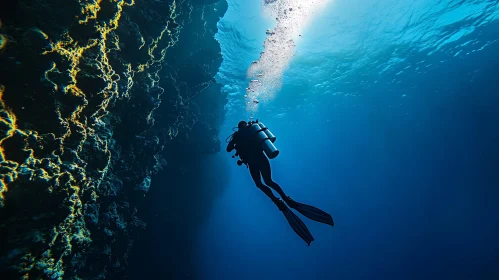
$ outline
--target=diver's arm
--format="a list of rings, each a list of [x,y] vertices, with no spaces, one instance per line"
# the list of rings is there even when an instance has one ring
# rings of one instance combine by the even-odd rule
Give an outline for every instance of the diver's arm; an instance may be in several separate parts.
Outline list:
[[[232,152],[230,151],[234,150],[235,146],[233,142],[232,141],[228,143],[230,144],[228,144],[226,150],[227,148],[227,152]]]
[[[227,152],[230,152],[235,149],[235,136],[234,138],[235,134],[231,139],[227,146],[227,149],[226,147]]]

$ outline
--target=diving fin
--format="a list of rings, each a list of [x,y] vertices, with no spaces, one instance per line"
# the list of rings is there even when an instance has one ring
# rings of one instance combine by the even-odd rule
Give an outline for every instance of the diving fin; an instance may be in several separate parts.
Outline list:
[[[334,222],[330,214],[327,213],[315,207],[297,202],[292,199],[288,196],[286,200],[285,200],[288,205],[299,212],[303,215],[310,219],[333,226],[334,226]]]
[[[275,203],[284,215],[286,218],[288,222],[295,232],[296,233],[306,242],[309,247],[310,243],[315,240],[314,239],[313,237],[306,226],[301,219],[288,208],[282,200],[278,199]]]

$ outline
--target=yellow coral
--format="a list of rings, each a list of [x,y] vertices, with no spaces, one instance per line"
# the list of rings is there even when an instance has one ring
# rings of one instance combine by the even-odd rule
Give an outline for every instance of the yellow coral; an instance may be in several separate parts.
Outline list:
[[[0,35],[0,51],[6,47],[8,41],[7,37],[1,34]]]
[[[101,0],[95,0],[97,1],[93,1],[93,3],[90,3],[86,5],[82,6],[81,11],[82,14],[86,16],[84,20],[80,20],[79,23],[80,24],[84,24],[88,23],[89,20],[95,19],[97,18],[97,14],[100,10],[101,9],[100,4],[103,1]]]
[[[31,30],[39,34],[46,40],[50,39],[49,38],[49,36],[41,30],[38,28],[32,28]]]
[[[16,117],[10,108],[7,107],[3,99],[3,95],[5,91],[5,87],[2,85],[0,85],[0,123],[2,126],[7,128],[5,131],[4,135],[0,135],[0,166],[4,167],[7,171],[0,174],[0,208],[4,203],[4,195],[8,190],[8,184],[17,178],[17,174],[16,170],[18,166],[17,162],[10,161],[6,158],[3,145],[4,141],[12,137],[17,129],[16,121]]]
[[[0,208],[5,203],[4,195],[8,190],[8,185],[16,181],[20,167],[31,180],[41,180],[55,183],[47,189],[51,192],[55,188],[67,190],[68,195],[65,202],[70,211],[65,219],[52,230],[49,249],[40,256],[34,256],[29,252],[25,253],[24,262],[19,268],[27,280],[35,263],[42,263],[46,269],[60,275],[64,274],[62,258],[53,258],[50,248],[57,242],[64,244],[64,255],[72,253],[71,241],[90,242],[90,234],[84,225],[83,206],[80,196],[82,189],[89,189],[93,201],[98,199],[96,189],[105,177],[110,167],[111,153],[108,149],[110,139],[101,139],[95,132],[94,125],[104,125],[102,118],[108,114],[108,108],[113,101],[119,98],[128,97],[133,86],[135,74],[145,71],[152,66],[164,62],[166,51],[178,41],[180,28],[170,29],[170,22],[163,28],[157,37],[151,40],[148,45],[141,36],[142,43],[139,50],[146,46],[148,60],[135,66],[129,64],[125,64],[126,89],[121,93],[117,84],[121,78],[109,63],[109,52],[120,49],[119,37],[113,32],[118,28],[124,7],[135,5],[135,0],[104,0],[115,4],[114,15],[107,21],[98,21],[102,0],[80,0],[81,11],[79,24],[92,24],[98,35],[83,42],[74,40],[69,32],[64,33],[60,41],[51,41],[48,48],[43,54],[55,53],[68,63],[68,69],[59,69],[55,62],[44,73],[45,79],[52,84],[53,90],[76,96],[80,101],[71,113],[64,116],[62,108],[55,109],[60,124],[65,130],[58,135],[52,134],[40,135],[35,131],[17,129],[15,114],[6,105],[2,98],[5,88],[0,85],[0,123],[7,128],[5,134],[0,136],[0,166],[8,171],[0,176]],[[100,92],[96,93],[102,101],[88,119],[82,115],[89,103],[89,95],[79,87],[77,78],[82,60],[89,51],[98,53],[93,66],[99,70],[99,77],[104,81],[105,85]],[[58,155],[71,152],[78,161],[82,161],[79,154],[83,149],[83,145],[91,137],[105,157],[107,162],[97,178],[87,177],[84,167],[66,163],[70,171],[62,171],[62,159]],[[23,150],[29,155],[24,163],[9,161],[5,156],[2,143],[16,133],[25,140]],[[34,139],[38,143],[42,143],[44,139],[51,139],[59,144],[58,151],[53,151],[50,158],[36,158],[34,148],[28,143],[28,139]],[[66,141],[74,132],[81,136],[75,150],[68,150]],[[54,73],[68,75],[69,81],[65,84],[57,84],[49,78]],[[148,74],[153,87],[159,82],[159,66],[154,72]],[[174,0],[170,7],[171,22],[176,24],[176,3]],[[0,51],[8,44],[7,37],[0,34]],[[170,38],[163,48],[159,45],[164,39],[166,33]],[[49,36],[38,29],[33,29],[49,40]],[[152,111],[147,118],[152,123]]]

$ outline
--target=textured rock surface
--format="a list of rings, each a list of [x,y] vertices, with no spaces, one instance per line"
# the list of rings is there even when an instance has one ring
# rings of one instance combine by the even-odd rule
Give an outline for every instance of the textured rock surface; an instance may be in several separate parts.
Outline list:
[[[217,22],[227,9],[225,1],[90,0],[44,1],[12,1],[1,9],[0,48],[0,263],[2,274],[9,278],[78,279],[99,279],[123,276],[134,240],[145,227],[136,206],[154,185],[154,174],[166,168],[176,168],[176,161],[218,151],[219,143],[217,127],[221,122],[226,97],[221,95],[219,86],[213,79],[221,62],[220,47],[214,37]]]

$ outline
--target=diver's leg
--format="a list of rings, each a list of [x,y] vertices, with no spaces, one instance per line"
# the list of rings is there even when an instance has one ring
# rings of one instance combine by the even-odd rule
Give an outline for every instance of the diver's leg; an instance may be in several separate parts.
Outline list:
[[[297,202],[292,199],[284,193],[280,186],[272,180],[271,175],[271,169],[269,160],[262,154],[258,161],[258,166],[265,183],[267,185],[276,191],[287,204],[290,207],[296,210],[307,217],[316,221],[334,226],[334,222],[331,215],[315,207]],[[256,176],[261,185],[260,173],[255,171],[255,175],[254,180]],[[275,204],[282,210],[280,211],[285,211],[285,208],[278,203]],[[271,193],[272,193],[270,189],[266,188]]]
[[[271,189],[263,184],[261,180],[260,171],[258,167],[253,164],[249,164],[250,173],[257,187],[261,190],[275,203],[279,200],[278,199],[273,193]]]
[[[287,196],[286,195],[280,186],[272,180],[271,173],[271,168],[270,163],[268,159],[263,153],[259,160],[259,164],[262,176],[265,183],[268,186],[275,190],[280,195],[282,199],[286,200]]]
[[[283,201],[275,196],[270,188],[266,186],[261,182],[260,169],[258,164],[254,164],[257,162],[253,162],[253,164],[249,163],[250,173],[256,185],[260,189],[275,203],[278,208],[284,215],[290,225],[295,232],[309,245],[314,239],[310,232],[306,226],[301,219],[290,210]]]

